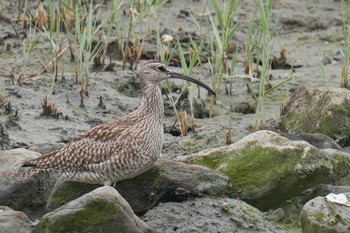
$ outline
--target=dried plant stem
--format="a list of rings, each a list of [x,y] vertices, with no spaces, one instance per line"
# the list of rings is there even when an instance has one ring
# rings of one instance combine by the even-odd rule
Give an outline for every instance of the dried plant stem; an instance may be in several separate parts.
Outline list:
[[[49,67],[50,66],[66,51],[70,46],[65,47],[60,53],[59,53],[45,66],[37,75],[41,74],[46,71],[47,71],[47,70]]]

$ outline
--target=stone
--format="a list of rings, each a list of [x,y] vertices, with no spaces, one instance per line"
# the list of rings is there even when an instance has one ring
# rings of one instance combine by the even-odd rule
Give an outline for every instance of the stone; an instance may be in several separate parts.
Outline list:
[[[288,227],[283,227],[272,221],[269,221],[264,213],[242,201],[230,198],[216,197],[197,197],[197,198],[181,202],[173,202],[161,203],[156,207],[148,211],[142,218],[147,224],[157,230],[157,232],[174,232],[178,233],[197,232],[238,232],[242,233],[267,232],[281,233],[298,232],[298,231],[290,226]]]
[[[114,188],[107,186],[98,188],[76,199],[45,215],[35,227],[32,232],[34,233],[49,232],[102,232],[135,233],[150,233],[154,231],[151,228],[136,216],[127,202]]]
[[[263,130],[251,134],[228,146],[203,151],[199,153],[186,156],[179,156],[177,160],[203,165],[221,172],[230,178],[232,185],[232,191],[234,196],[246,201],[250,204],[263,210],[273,209],[283,202],[297,195],[310,188],[320,184],[332,183],[349,174],[350,168],[350,155],[342,151],[333,149],[321,150],[314,147],[307,142],[303,141],[293,141],[272,131]]]
[[[308,87],[302,87],[296,90],[284,110],[280,127],[281,130],[291,134],[306,133],[321,133],[327,135],[332,138],[341,146],[346,146],[350,145],[350,90],[343,88],[332,88],[323,86],[319,87],[310,86]]]
[[[319,185],[311,188],[307,190],[306,190],[301,194],[290,199],[282,203],[282,204],[278,206],[283,209],[285,214],[285,219],[282,221],[287,222],[289,222],[295,225],[300,225],[300,214],[305,204],[309,201],[319,196],[325,196],[330,193],[337,193],[350,192],[350,186],[336,186],[328,184],[321,184]]]
[[[50,194],[54,181],[50,176],[46,176],[39,174],[33,177],[24,179],[20,177],[24,170],[21,166],[24,161],[38,157],[40,154],[36,152],[21,148],[12,150],[0,151],[0,201],[1,205],[5,205],[13,209],[23,211],[32,219],[39,218],[46,213],[46,207],[47,199]]]
[[[270,220],[272,220],[276,222],[279,222],[285,219],[286,215],[285,216],[285,211],[281,208],[277,208],[277,209],[269,211],[269,216],[268,216]]]
[[[45,154],[50,152],[56,149],[58,149],[64,146],[64,143],[41,143],[39,144],[35,144],[29,145],[26,149],[33,151],[35,151],[41,154]]]
[[[350,210],[349,206],[343,205],[329,201],[324,197],[319,196],[311,200],[305,204],[303,208],[300,216],[301,224],[303,232],[312,233],[346,233],[350,231]],[[350,200],[350,192],[344,193],[348,200]]]
[[[226,195],[230,194],[231,189],[230,180],[218,172],[212,170],[201,166],[188,164],[163,158],[159,158],[151,170],[129,181],[123,181],[116,184],[116,189],[120,191],[121,195],[126,198],[136,213],[141,214],[154,207],[160,202],[179,202],[199,196],[207,195],[218,196]]]
[[[332,149],[343,150],[341,146],[336,143],[333,139],[326,135],[319,133],[310,134],[306,133],[301,133],[297,135],[287,134],[285,134],[281,133],[281,135],[291,140],[296,141],[306,141],[308,142],[315,147],[319,149]]]
[[[256,102],[251,102],[243,101],[245,102],[241,102],[237,104],[238,105],[234,107],[233,111],[238,113],[249,114],[254,114],[256,110]]]
[[[29,233],[31,232],[31,228],[30,221],[27,215],[20,211],[16,211],[6,206],[0,206],[0,233],[10,233],[14,232],[19,233]]]

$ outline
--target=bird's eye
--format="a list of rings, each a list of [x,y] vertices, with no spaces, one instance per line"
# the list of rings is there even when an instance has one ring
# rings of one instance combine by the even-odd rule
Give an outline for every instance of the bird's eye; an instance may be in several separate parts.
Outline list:
[[[157,69],[158,70],[162,72],[166,72],[168,70],[163,66],[158,66]]]

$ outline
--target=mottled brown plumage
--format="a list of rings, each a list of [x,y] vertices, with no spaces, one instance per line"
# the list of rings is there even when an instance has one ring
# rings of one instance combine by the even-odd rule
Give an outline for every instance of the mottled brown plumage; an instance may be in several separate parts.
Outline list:
[[[63,148],[53,151],[38,158],[25,162],[23,167],[33,167],[22,175],[24,178],[43,171],[52,171],[56,173],[60,181],[76,181],[86,183],[102,183],[106,185],[125,179],[134,177],[149,169],[160,155],[163,142],[163,125],[162,120],[164,112],[163,100],[159,86],[160,81],[170,78],[184,79],[198,84],[204,87],[213,94],[215,94],[211,89],[199,81],[177,73],[171,72],[163,63],[153,60],[144,62],[142,66],[141,71],[141,86],[143,93],[142,105],[136,110],[128,115],[114,121],[97,126],[81,134],[74,138],[67,144]]]

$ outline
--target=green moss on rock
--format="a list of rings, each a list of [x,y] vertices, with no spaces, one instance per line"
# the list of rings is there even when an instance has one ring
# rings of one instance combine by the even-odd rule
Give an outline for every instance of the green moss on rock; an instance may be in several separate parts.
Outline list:
[[[148,171],[149,177],[150,177],[152,181],[151,180],[152,186],[156,189],[157,189],[161,186],[164,181],[164,176],[167,171],[169,168],[167,166],[163,166],[158,169],[160,170],[154,169],[155,170],[150,170]]]
[[[319,126],[320,133],[325,134],[335,139],[340,136],[343,137],[349,137],[350,125],[350,118],[347,116],[350,116],[350,101],[346,100],[340,105],[335,105],[325,111],[322,106],[325,100],[321,99],[317,104],[321,106],[318,108]]]
[[[327,135],[337,141],[342,146],[349,145],[350,141],[350,100],[345,98],[339,103],[336,102],[332,103],[332,96],[335,95],[332,89],[328,90],[319,90],[316,95],[318,94],[318,98],[309,95],[311,94],[304,88],[300,92],[293,100],[290,105],[292,105],[291,110],[286,113],[281,122],[280,128],[290,133],[298,133],[302,132],[311,133],[321,133]]]
[[[302,149],[298,150],[286,149],[282,151],[272,148],[264,148],[256,145],[245,148],[238,153],[228,154],[223,154],[220,156],[204,156],[191,161],[194,163],[206,166],[210,168],[220,170],[221,172],[229,177],[235,190],[243,192],[246,190],[261,188],[272,181],[275,181],[288,174],[288,171],[292,170],[300,159],[300,154],[302,153]]]
[[[109,230],[114,229],[114,232],[127,232],[127,228],[124,224],[118,223],[115,220],[122,216],[121,210],[116,207],[112,202],[107,201],[104,199],[94,199],[85,205],[84,207],[64,216],[60,216],[59,218],[44,218],[38,225],[33,232],[96,232],[112,232]]]
[[[315,214],[314,213],[314,217],[318,222],[322,222],[324,218],[324,213],[320,212]]]
[[[225,160],[227,159],[227,155],[225,153],[224,155],[214,156],[216,155],[205,156],[198,158],[197,158],[194,160],[190,161],[191,163],[196,164],[202,165],[212,169],[217,169],[220,164]]]
[[[350,161],[344,156],[340,154],[336,153],[333,156],[330,161],[333,167],[332,166],[331,173],[332,171],[331,176],[332,180],[337,180],[341,177],[343,177],[349,174]],[[332,169],[335,168],[337,169]]]
[[[237,156],[231,156],[228,160],[228,168],[224,173],[229,176],[237,188],[247,189],[254,188],[265,185],[267,183],[273,180],[280,179],[282,175],[286,174],[288,170],[292,169],[300,158],[302,151],[290,150],[279,151],[273,148],[249,147],[239,152],[241,153]]]
[[[94,185],[76,182],[65,182],[57,188],[55,192],[49,197],[47,207],[50,209],[54,209],[67,203],[72,200],[76,199],[84,194],[89,192],[95,189],[101,185]]]

